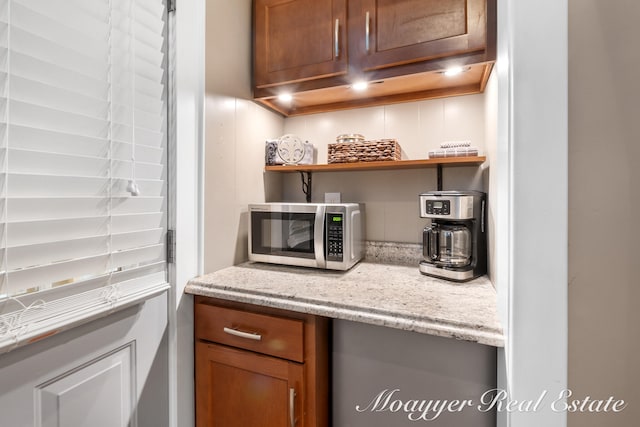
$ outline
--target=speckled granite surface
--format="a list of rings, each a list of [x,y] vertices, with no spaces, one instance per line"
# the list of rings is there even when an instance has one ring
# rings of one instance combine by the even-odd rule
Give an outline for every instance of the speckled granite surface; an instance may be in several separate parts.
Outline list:
[[[422,245],[417,244],[393,242],[367,241],[365,244],[365,261],[373,263],[392,264],[396,265],[417,266],[422,259]]]
[[[500,347],[504,345],[502,331],[497,314],[495,289],[485,276],[461,285],[421,275],[416,265],[408,266],[373,263],[367,261],[358,264],[347,272],[340,272],[264,264],[251,262],[231,267],[191,280],[185,289],[187,293],[224,299],[354,321],[470,341]]]

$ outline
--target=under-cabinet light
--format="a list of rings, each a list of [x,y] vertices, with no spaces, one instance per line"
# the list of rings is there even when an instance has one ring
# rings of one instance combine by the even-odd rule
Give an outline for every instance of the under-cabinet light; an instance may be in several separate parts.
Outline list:
[[[278,95],[278,100],[285,103],[289,103],[291,102],[293,98],[291,94],[287,93],[283,93],[283,94]]]
[[[352,89],[356,91],[363,91],[367,89],[368,87],[368,82],[364,81],[360,81],[353,83],[351,86]]]
[[[444,71],[444,75],[449,76],[455,76],[470,70],[470,67],[466,67],[456,66],[457,67],[452,67],[447,69]]]
[[[462,73],[463,71],[462,67],[453,67],[446,70],[445,70],[444,74],[447,76],[454,76]]]

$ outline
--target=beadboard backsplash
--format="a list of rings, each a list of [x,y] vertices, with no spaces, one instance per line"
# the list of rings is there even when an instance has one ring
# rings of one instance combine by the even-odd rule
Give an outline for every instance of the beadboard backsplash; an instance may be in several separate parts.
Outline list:
[[[294,134],[314,144],[317,149],[317,163],[327,163],[327,147],[339,134],[356,133],[364,135],[368,139],[396,138],[402,149],[403,159],[423,159],[428,157],[428,151],[438,148],[445,141],[469,141],[484,154],[485,148],[485,94],[480,94],[376,107],[287,118],[284,122],[284,132]],[[421,242],[421,232],[428,221],[419,217],[417,200],[420,193],[436,189],[436,168],[415,170],[373,171],[314,173],[312,182],[313,202],[324,202],[324,192],[341,192],[342,202],[361,202],[366,204],[366,240],[414,243]],[[470,189],[486,191],[487,180],[483,168],[474,167],[444,167],[443,188],[450,190],[463,190]],[[297,174],[286,174],[283,178],[282,200],[290,202],[304,202],[304,196],[301,190],[301,177]]]

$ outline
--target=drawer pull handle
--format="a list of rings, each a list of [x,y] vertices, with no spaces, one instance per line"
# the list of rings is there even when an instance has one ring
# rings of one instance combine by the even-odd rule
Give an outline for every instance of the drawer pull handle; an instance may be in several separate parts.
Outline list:
[[[228,334],[243,338],[248,339],[259,341],[262,339],[261,335],[256,333],[245,332],[230,328],[224,326],[223,331]]]
[[[290,388],[289,393],[289,397],[290,423],[290,427],[295,427],[295,397],[296,393],[294,388]]]

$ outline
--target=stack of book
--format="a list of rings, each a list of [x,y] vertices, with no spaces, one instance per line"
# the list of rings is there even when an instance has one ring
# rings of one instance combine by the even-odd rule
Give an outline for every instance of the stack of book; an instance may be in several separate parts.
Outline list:
[[[432,150],[428,152],[428,157],[431,158],[458,157],[464,157],[477,156],[479,155],[479,151],[477,147],[472,147],[470,141],[457,141],[453,142],[447,142],[441,143],[439,149]]]

